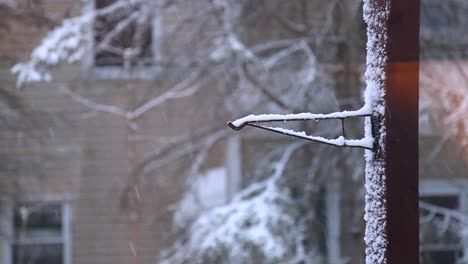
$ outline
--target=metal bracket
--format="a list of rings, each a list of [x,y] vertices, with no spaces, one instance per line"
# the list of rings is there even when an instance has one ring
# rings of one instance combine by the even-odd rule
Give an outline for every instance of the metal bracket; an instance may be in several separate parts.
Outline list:
[[[346,144],[346,137],[345,124],[344,126],[345,119],[354,118],[371,117],[371,114],[358,114],[360,115],[355,115],[343,117],[332,117],[324,115],[323,117],[304,118],[284,119],[278,118],[264,119],[244,122],[238,125],[234,124],[234,122],[229,121],[227,124],[230,128],[236,131],[239,131],[246,126],[250,126],[256,128],[269,131],[275,133],[311,141],[325,144],[337,147],[351,147],[362,148],[371,150],[374,148],[360,145],[354,145]],[[342,128],[342,135],[335,139],[328,139],[316,136],[309,136],[304,133],[286,129],[282,129],[257,124],[260,123],[279,122],[302,121],[306,121],[308,120],[320,121],[323,120],[340,120]],[[333,143],[341,140],[344,144]],[[373,135],[374,137],[374,130]]]

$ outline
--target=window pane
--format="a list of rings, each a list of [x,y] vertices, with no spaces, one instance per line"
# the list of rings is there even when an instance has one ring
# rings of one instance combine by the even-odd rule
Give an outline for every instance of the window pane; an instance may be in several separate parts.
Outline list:
[[[151,42],[152,38],[151,25],[150,21],[141,22],[137,22],[137,17],[133,18],[129,17],[133,10],[129,9],[118,9],[117,11],[105,16],[96,16],[94,25],[95,58],[95,65],[100,66],[122,66],[125,62],[125,57],[128,56],[128,63],[134,66],[138,64],[149,65],[152,61],[152,57]],[[115,2],[115,0],[96,0],[95,5],[96,9],[104,8]],[[135,5],[135,9],[142,8]]]
[[[421,208],[421,224],[420,228],[421,250],[421,254],[422,264],[436,264],[440,263],[449,264],[455,264],[460,254],[462,247],[462,242],[460,234],[460,225],[452,219],[440,213],[428,212]],[[421,198],[421,200],[435,206],[451,209],[458,209],[459,205],[459,196],[426,196]]]
[[[63,249],[62,245],[14,245],[13,248],[13,264],[63,264]]]
[[[461,6],[454,1],[450,1],[430,0],[425,2],[422,6],[421,11],[421,26],[423,29],[440,30],[448,29],[451,27],[455,27],[458,25],[457,14],[457,10]]]
[[[430,251],[426,252],[421,253],[421,264],[453,264],[457,263],[456,261],[460,254],[459,252],[453,251]]]
[[[17,206],[15,211],[14,220],[15,230],[27,230],[31,231],[34,229],[38,229],[59,230],[60,232],[62,218],[61,205],[57,204],[24,204]]]
[[[425,196],[420,199],[428,203],[438,206],[451,209],[457,209],[459,206],[459,197],[457,196]]]

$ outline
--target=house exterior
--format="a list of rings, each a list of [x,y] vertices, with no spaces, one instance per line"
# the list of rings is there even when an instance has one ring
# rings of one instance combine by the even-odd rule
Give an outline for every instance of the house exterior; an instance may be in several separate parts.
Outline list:
[[[125,61],[109,53],[99,52],[92,44],[96,39],[91,35],[83,62],[55,67],[52,81],[35,83],[16,91],[16,77],[9,72],[12,65],[26,59],[55,20],[109,5],[111,1],[90,1],[86,3],[64,0],[44,0],[36,3],[31,14],[53,19],[40,24],[6,13],[5,19],[9,27],[0,37],[0,86],[17,98],[20,106],[2,105],[9,126],[0,133],[0,154],[7,166],[0,166],[0,263],[133,263],[155,263],[159,253],[173,243],[174,220],[178,217],[175,210],[187,191],[192,188],[188,170],[214,180],[201,185],[216,185],[213,205],[225,204],[241,189],[247,185],[257,156],[271,144],[283,144],[284,138],[255,133],[234,136],[220,127],[210,131],[210,125],[218,122],[222,128],[230,116],[220,111],[219,104],[226,95],[211,81],[206,88],[180,98],[164,100],[155,107],[150,107],[135,118],[127,116],[137,115],[150,98],[164,98],[172,79],[182,78],[175,69],[172,75],[161,74],[160,67],[170,67],[146,63],[134,66],[130,73],[124,69]],[[332,171],[320,171],[320,183],[314,196],[316,216],[310,235],[325,263],[364,263],[362,179],[359,175],[343,175],[343,167]],[[440,144],[445,128],[430,117],[423,117],[420,126],[420,192],[423,200],[440,206],[467,212],[466,174],[468,163],[453,141]],[[358,98],[362,86],[363,54],[362,23],[351,23],[354,17],[345,15],[350,7],[346,5],[334,13],[332,33],[343,39],[333,42],[325,37],[321,47],[327,46],[330,52],[316,55],[320,70],[325,69],[333,81],[325,83],[336,88],[341,110],[358,107],[360,103],[346,98]],[[437,1],[423,0],[422,19],[422,71],[431,65],[456,59],[464,65],[467,41],[460,37],[466,24],[462,15],[467,6],[460,1],[450,1],[450,9]],[[431,220],[422,227],[422,263],[453,263],[465,253],[466,239],[450,230],[439,235],[431,235],[437,227]],[[141,61],[156,60],[171,49],[171,43],[157,38],[161,30],[198,7],[197,3],[183,5],[168,15],[155,18],[150,27]],[[253,29],[244,36],[250,44],[284,34],[280,29],[276,30],[265,20],[263,24],[246,16],[245,24]],[[444,9],[444,15],[456,14],[448,20],[434,21],[432,11]],[[334,149],[329,154],[362,156],[362,151]],[[203,158],[195,149],[197,140],[202,140],[207,148],[207,157]],[[303,10],[294,5],[286,5],[285,12],[292,17]],[[205,161],[199,169],[193,165],[198,158]],[[346,164],[356,168],[357,174],[362,170],[362,164]],[[354,132],[360,124],[358,120],[349,130]],[[183,41],[178,34],[172,41]],[[208,23],[210,30],[216,31],[216,27]],[[291,186],[304,184],[299,180]],[[251,6],[246,11],[258,10]]]
[[[119,76],[119,66],[104,66],[91,64],[86,57],[83,63],[58,68],[54,81],[26,87],[21,91],[15,91],[15,78],[8,69],[17,61],[25,60],[49,28],[38,28],[33,24],[24,23],[23,18],[17,19],[13,15],[6,21],[10,27],[8,36],[2,37],[0,51],[2,59],[2,87],[20,96],[28,116],[32,116],[36,124],[28,129],[32,135],[23,134],[24,130],[2,129],[1,144],[2,157],[11,158],[10,163],[1,174],[1,209],[2,213],[0,263],[154,263],[159,251],[170,245],[169,235],[173,227],[171,206],[177,204],[186,188],[185,175],[178,177],[188,160],[179,158],[177,166],[156,169],[146,176],[135,176],[136,162],[146,158],[149,152],[185,133],[195,130],[197,124],[204,124],[202,113],[211,112],[210,97],[219,95],[212,93],[199,93],[190,99],[178,99],[177,106],[170,102],[164,103],[139,120],[138,136],[150,138],[146,140],[138,139],[129,121],[115,115],[96,112],[77,102],[59,87],[71,89],[77,94],[103,104],[115,105],[124,109],[131,109],[143,99],[144,93],[154,88],[156,94],[161,82],[156,78],[149,80]],[[59,20],[67,15],[80,14],[84,8],[93,8],[74,1],[55,1],[42,1],[35,6],[43,16]],[[213,153],[219,153],[210,158],[210,167],[224,167],[224,144],[213,147]],[[198,112],[193,111],[194,106],[190,100],[196,100]],[[224,169],[220,176],[225,177]]]

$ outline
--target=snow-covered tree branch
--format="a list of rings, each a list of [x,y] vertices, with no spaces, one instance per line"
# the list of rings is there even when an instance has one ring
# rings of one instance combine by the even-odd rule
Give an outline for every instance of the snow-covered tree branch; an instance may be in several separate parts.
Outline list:
[[[349,118],[345,115],[364,117],[370,113],[369,108],[351,112],[340,111],[344,109],[360,109],[359,85],[348,87],[352,92],[338,90],[333,76],[343,68],[327,63],[338,56],[337,51],[330,46],[341,44],[346,40],[331,14],[341,7],[336,1],[329,3],[318,1],[294,1],[287,3],[280,1],[199,1],[197,11],[186,1],[141,1],[116,1],[110,5],[89,10],[80,16],[69,18],[48,34],[32,53],[29,61],[14,66],[12,70],[17,76],[18,86],[53,80],[57,64],[75,63],[91,54],[94,69],[108,63],[117,63],[130,76],[148,63],[158,71],[144,77],[154,79],[153,86],[138,90],[131,77],[127,82],[129,97],[138,98],[130,103],[116,104],[105,97],[97,97],[88,90],[60,84],[56,92],[65,94],[72,104],[82,106],[83,111],[101,112],[129,124],[128,149],[133,150],[136,143],[157,141],[156,147],[132,159],[131,178],[128,190],[133,193],[141,178],[154,176],[159,169],[184,161],[189,163],[182,171],[188,178],[203,174],[210,151],[233,133],[225,130],[225,121],[250,113],[275,112],[281,115],[291,112],[319,112],[326,113],[341,112],[340,118]],[[260,157],[255,172],[246,172],[256,176],[248,182],[262,181],[242,191],[232,203],[201,213],[186,223],[186,228],[174,230],[185,234],[176,242],[185,252],[174,247],[170,259],[175,262],[190,262],[191,258],[210,259],[226,258],[234,263],[260,255],[267,261],[318,263],[322,252],[315,252],[315,242],[304,230],[313,216],[302,207],[312,207],[314,188],[339,177],[330,171],[345,166],[356,168],[352,175],[362,173],[357,150],[348,150],[355,155],[336,156],[336,152],[301,142],[288,147],[274,167],[270,166],[271,156]],[[167,140],[137,127],[169,104],[191,99],[201,95],[210,97],[212,106],[196,127],[175,133]],[[334,137],[343,130],[331,123],[299,122],[295,130],[299,127],[318,140]],[[149,51],[145,29],[154,22],[157,15],[163,26],[156,32],[161,56],[148,56]],[[285,167],[294,151],[307,151],[320,154],[311,155],[296,174],[287,175]],[[289,192],[288,180],[306,177],[311,184],[293,187],[305,194],[304,205],[299,205]],[[339,137],[333,144],[371,148],[370,137],[355,140]],[[344,4],[355,7],[347,14],[359,23],[358,0]],[[195,103],[182,110],[189,121],[199,106]],[[255,32],[255,24],[275,24],[271,31]],[[213,237],[212,242],[199,243],[201,238],[209,235]],[[123,34],[128,34],[129,43],[118,42]],[[275,147],[275,155],[285,149],[285,144]],[[252,251],[242,251],[242,245],[252,245]],[[220,236],[225,230],[230,236]],[[261,207],[266,209],[261,212],[255,209]],[[359,45],[362,43],[350,43],[346,45]],[[345,133],[353,134],[354,128]]]
[[[292,263],[302,262],[307,263],[316,263],[320,260],[313,250],[304,248],[302,241],[304,237],[305,223],[301,218],[295,203],[289,195],[287,190],[282,182],[282,175],[293,152],[304,145],[304,143],[294,143],[287,147],[279,160],[273,164],[273,174],[265,181],[252,185],[238,194],[230,204],[216,208],[200,216],[189,228],[190,235],[186,241],[180,244],[176,244],[174,252],[169,252],[165,263],[209,262],[209,261],[234,263],[238,262],[247,263],[255,263],[259,261],[269,263],[273,262]],[[256,255],[256,259],[251,257]]]

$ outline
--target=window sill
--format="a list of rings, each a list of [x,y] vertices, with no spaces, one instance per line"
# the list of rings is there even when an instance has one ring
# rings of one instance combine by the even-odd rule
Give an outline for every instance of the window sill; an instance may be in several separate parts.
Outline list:
[[[161,71],[161,67],[157,66],[150,66],[136,67],[126,70],[122,67],[118,66],[94,66],[84,70],[84,78],[88,80],[154,80],[158,79],[159,74]]]

